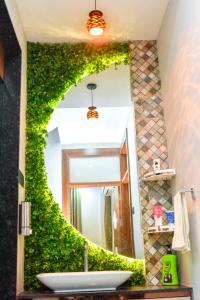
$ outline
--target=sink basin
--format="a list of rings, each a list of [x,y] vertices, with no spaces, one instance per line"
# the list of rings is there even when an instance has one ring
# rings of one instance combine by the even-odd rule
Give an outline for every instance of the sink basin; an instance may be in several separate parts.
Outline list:
[[[56,292],[64,292],[85,291],[111,290],[114,290],[120,285],[130,278],[133,272],[127,271],[97,271],[95,272],[78,272],[50,273],[46,273],[38,274],[36,277],[45,285]]]

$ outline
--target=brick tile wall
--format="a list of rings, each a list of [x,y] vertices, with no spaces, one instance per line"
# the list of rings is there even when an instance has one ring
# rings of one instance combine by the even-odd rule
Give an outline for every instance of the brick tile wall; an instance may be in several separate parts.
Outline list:
[[[156,41],[134,41],[130,42],[131,58],[131,83],[132,97],[134,104],[135,112],[137,152],[139,179],[140,198],[142,215],[142,226],[147,276],[147,283],[157,285],[161,279],[161,257],[166,253],[166,249],[164,245],[171,243],[172,238],[171,234],[147,234],[148,227],[154,225],[154,221],[152,213],[152,206],[158,203],[168,209],[172,209],[172,203],[170,189],[170,183],[167,181],[163,181],[147,183],[142,180],[144,174],[152,170],[153,159],[157,158],[161,158],[161,169],[168,168],[168,158],[163,111],[161,93],[161,85],[159,73],[159,67]]]

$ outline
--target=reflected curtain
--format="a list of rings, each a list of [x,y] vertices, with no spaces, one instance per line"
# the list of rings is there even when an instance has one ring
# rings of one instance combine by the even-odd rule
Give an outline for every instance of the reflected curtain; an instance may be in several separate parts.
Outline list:
[[[112,251],[112,224],[111,207],[111,196],[105,195],[104,198],[104,221],[105,235],[105,239],[106,249]]]
[[[78,231],[82,232],[82,228],[81,213],[81,198],[79,189],[71,188],[70,193],[70,222]]]

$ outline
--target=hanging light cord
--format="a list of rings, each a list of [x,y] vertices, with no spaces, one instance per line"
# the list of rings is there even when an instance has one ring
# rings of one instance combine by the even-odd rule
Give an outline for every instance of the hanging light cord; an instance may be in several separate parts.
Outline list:
[[[96,9],[96,0],[95,1],[95,11]]]
[[[92,107],[93,105],[93,90],[91,88],[91,92],[92,102]]]

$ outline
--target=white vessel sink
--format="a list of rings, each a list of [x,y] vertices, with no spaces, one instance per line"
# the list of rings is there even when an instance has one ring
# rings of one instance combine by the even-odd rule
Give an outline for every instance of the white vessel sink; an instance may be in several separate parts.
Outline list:
[[[85,291],[109,290],[114,290],[120,285],[130,278],[133,272],[127,271],[97,271],[95,272],[77,272],[55,273],[46,273],[38,274],[36,277],[45,285],[56,292],[64,292]]]

